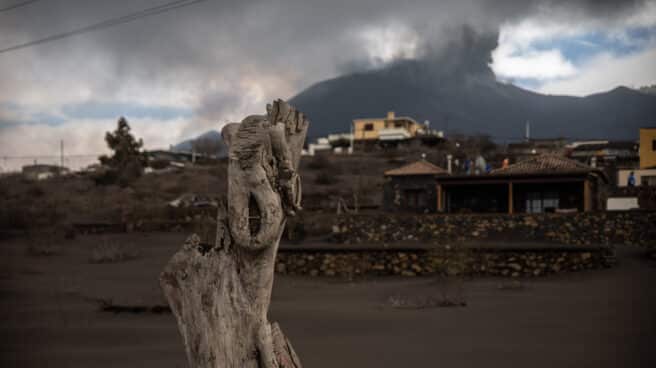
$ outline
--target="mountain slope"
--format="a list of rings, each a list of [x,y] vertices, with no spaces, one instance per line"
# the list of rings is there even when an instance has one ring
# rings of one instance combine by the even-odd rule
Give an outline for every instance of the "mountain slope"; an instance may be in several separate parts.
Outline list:
[[[191,152],[193,147],[194,142],[197,141],[208,140],[212,142],[222,142],[222,138],[219,132],[215,130],[211,130],[202,134],[195,138],[189,139],[181,142],[172,147],[172,151]],[[222,153],[219,147],[219,154]]]
[[[480,36],[465,28],[460,40],[452,43],[442,51],[431,53],[418,60],[403,60],[381,69],[355,73],[317,83],[290,99],[290,103],[308,115],[311,120],[309,136],[315,137],[337,132],[348,132],[352,119],[362,117],[382,117],[389,111],[413,117],[418,121],[430,120],[432,128],[461,133],[485,133],[504,140],[523,137],[525,122],[530,120],[532,136],[539,137],[563,136],[573,138],[590,138],[633,139],[637,137],[637,127],[656,124],[656,96],[622,87],[603,93],[582,97],[543,95],[508,84],[498,82],[489,66],[491,53],[497,46],[497,35]]]

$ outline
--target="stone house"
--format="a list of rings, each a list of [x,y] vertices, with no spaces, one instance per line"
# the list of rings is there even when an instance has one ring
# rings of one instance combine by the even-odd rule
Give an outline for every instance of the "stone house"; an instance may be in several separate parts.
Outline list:
[[[539,155],[482,175],[465,175],[436,177],[437,193],[437,211],[449,213],[467,212],[478,213],[510,213],[577,212],[585,212],[605,209],[606,184],[608,184],[608,176],[601,170],[558,155]]]
[[[603,171],[557,155],[539,155],[487,173],[478,175],[449,175],[447,171],[425,161],[419,161],[403,167],[385,172],[386,180],[383,197],[384,209],[388,211],[399,211],[425,213],[437,212],[454,213],[508,213],[585,212],[605,209],[605,200],[608,178]]]
[[[646,127],[644,128],[640,128],[639,134],[640,138],[640,146],[639,150],[640,162],[640,169],[649,169],[656,168],[656,127]]]
[[[385,179],[383,198],[383,206],[386,211],[394,211],[424,213],[436,212],[437,208],[437,190],[435,178],[439,176],[449,175],[447,171],[425,160],[420,160],[396,169],[389,170],[384,173]]]

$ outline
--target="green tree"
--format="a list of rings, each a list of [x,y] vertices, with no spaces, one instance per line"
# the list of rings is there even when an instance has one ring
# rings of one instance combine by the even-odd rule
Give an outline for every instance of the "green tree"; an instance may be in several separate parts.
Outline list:
[[[100,162],[112,170],[121,184],[127,184],[141,175],[146,162],[145,154],[141,150],[143,143],[142,139],[137,139],[131,134],[128,122],[124,117],[120,117],[117,123],[117,129],[113,132],[107,132],[105,136],[105,140],[108,146],[114,153],[110,156],[104,155],[99,158]]]

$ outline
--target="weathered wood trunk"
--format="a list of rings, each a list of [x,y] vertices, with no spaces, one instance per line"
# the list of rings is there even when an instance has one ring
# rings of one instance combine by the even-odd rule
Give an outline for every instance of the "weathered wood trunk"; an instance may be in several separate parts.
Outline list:
[[[296,173],[308,123],[303,115],[280,99],[267,107],[268,116],[249,116],[240,123],[228,124],[221,133],[229,148],[228,189],[227,204],[220,204],[216,240],[214,244],[201,244],[197,236],[191,236],[173,257],[160,276],[160,283],[179,325],[190,366],[194,368],[300,368],[300,362],[278,325],[269,323],[267,316],[273,283],[275,260],[286,217],[294,214],[300,207],[300,179]]]

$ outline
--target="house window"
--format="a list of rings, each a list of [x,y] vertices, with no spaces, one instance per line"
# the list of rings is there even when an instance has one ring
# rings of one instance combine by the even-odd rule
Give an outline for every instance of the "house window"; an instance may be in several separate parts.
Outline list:
[[[404,127],[404,126],[403,122],[395,122],[394,124],[395,128],[400,128]]]
[[[543,193],[543,209],[546,211],[553,212],[554,210],[559,208],[559,197],[558,193],[554,192],[545,192],[547,193]]]
[[[656,151],[656,140],[652,140],[652,151]]]
[[[550,212],[558,208],[559,208],[559,196],[557,192],[529,192],[526,196],[526,213],[537,213]]]
[[[526,212],[529,213],[541,213],[542,211],[542,204],[541,197],[539,192],[531,192],[526,194]]]
[[[374,125],[371,123],[369,123],[364,125],[364,130],[367,131],[373,131],[374,129]]]

